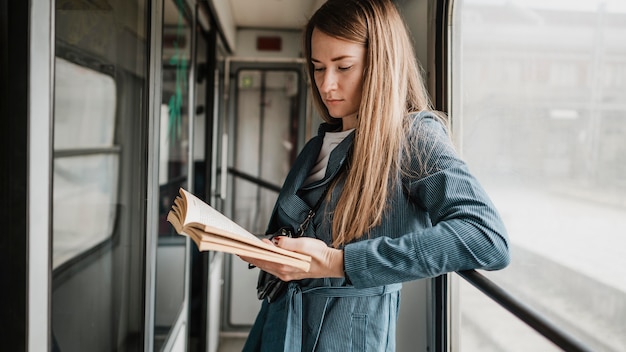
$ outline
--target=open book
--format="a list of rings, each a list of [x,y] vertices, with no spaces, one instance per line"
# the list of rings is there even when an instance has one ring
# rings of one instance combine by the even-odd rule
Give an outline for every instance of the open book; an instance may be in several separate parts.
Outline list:
[[[171,210],[168,214],[167,219],[179,234],[189,236],[196,244],[200,251],[213,250],[280,263],[300,268],[306,271],[310,268],[311,257],[299,253],[286,250],[264,242],[192,194],[181,188],[180,195],[175,200]]]

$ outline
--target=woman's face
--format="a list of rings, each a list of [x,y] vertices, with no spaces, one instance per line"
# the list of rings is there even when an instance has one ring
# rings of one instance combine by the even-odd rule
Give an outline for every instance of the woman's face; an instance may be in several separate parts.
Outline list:
[[[366,50],[364,46],[330,36],[314,28],[311,39],[311,58],[314,69],[314,80],[321,97],[331,116],[335,118],[341,118],[343,122],[343,129],[347,130],[356,127],[356,117],[361,101]]]

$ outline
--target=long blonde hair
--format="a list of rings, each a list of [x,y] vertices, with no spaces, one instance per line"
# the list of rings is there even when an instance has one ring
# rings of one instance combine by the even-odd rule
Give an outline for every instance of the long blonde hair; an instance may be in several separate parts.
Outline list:
[[[332,227],[333,246],[340,247],[369,233],[371,229],[381,223],[387,204],[388,195],[392,192],[401,168],[401,153],[408,148],[406,141],[407,116],[412,112],[432,109],[424,87],[419,68],[406,27],[394,4],[389,0],[329,0],[311,17],[305,29],[304,46],[310,80],[314,82],[314,73],[311,58],[311,38],[314,27],[333,37],[364,45],[366,49],[366,63],[364,71],[362,96],[354,142],[352,159],[349,166],[344,187],[335,209]],[[313,99],[323,119],[330,123],[339,123],[338,119],[331,117],[315,84],[312,84]]]

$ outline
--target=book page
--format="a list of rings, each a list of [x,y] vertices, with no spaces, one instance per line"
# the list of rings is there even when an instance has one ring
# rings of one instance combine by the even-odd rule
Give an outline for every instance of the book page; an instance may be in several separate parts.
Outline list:
[[[192,223],[197,223],[217,229],[222,230],[219,232],[234,238],[241,237],[256,242],[262,242],[259,238],[249,232],[192,194],[181,188],[181,191],[186,199],[187,207],[184,219],[184,225]]]
[[[185,190],[180,188],[181,197],[177,197],[171,210],[168,214],[167,219],[174,227],[178,233],[189,236],[196,244],[200,250],[215,250],[287,264],[308,271],[310,266],[311,257],[304,254],[286,250],[269,243],[263,241],[243,228],[209,205]]]

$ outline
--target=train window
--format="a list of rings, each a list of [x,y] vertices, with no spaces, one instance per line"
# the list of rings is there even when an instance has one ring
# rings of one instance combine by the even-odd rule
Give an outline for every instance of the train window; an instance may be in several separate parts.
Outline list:
[[[55,211],[53,219],[53,269],[79,255],[112,235],[117,196],[118,150],[113,141],[116,88],[113,79],[107,75],[58,58],[54,61],[56,66],[55,101],[55,134],[54,145],[55,152],[54,175],[54,205],[61,211]]]
[[[626,222],[626,105],[623,100],[626,95],[626,7],[623,1],[599,0],[577,1],[543,0],[460,0],[455,2],[452,31],[452,114],[455,136],[465,159],[492,196],[508,228],[512,247],[512,265],[503,271],[488,273],[489,277],[594,349],[600,351],[626,350],[626,272],[624,265]],[[537,346],[523,344],[512,317],[510,324],[491,311],[492,302],[475,303],[473,290],[461,281],[461,345],[464,351],[485,350],[546,350],[546,344]],[[506,334],[492,333],[496,327],[507,327]]]
[[[147,119],[146,102],[148,58],[146,52],[148,7],[144,0],[92,2],[63,0],[55,2],[55,50],[53,138],[52,255],[51,326],[53,350],[66,351],[94,351],[139,350],[143,344],[144,328],[145,245],[147,142]]]

